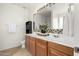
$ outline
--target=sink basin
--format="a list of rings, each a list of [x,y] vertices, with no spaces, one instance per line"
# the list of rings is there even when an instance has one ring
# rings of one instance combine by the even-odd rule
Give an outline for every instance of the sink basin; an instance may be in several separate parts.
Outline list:
[[[58,38],[60,36],[58,35],[52,35],[56,38]]]
[[[37,35],[44,36],[49,36],[49,34],[47,33],[37,33]]]

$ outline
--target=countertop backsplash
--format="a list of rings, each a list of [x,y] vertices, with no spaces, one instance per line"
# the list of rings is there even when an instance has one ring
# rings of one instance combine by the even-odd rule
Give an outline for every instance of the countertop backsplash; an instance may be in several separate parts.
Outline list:
[[[63,29],[48,29],[47,32],[50,33],[61,34],[63,34]]]
[[[51,33],[58,34],[63,34],[63,29],[47,29],[47,33]],[[38,29],[36,30],[34,31],[36,32],[42,32]]]

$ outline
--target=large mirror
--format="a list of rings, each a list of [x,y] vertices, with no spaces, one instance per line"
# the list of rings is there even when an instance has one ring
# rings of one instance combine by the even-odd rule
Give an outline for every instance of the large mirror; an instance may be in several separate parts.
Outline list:
[[[47,32],[61,34],[63,34],[64,22],[65,17],[68,12],[70,11],[69,8],[70,8],[68,3],[57,3],[53,5],[44,9],[39,12],[37,12],[37,13],[33,15],[33,20],[35,23],[35,27],[34,31],[39,32],[40,32],[40,25],[47,25],[48,27]]]

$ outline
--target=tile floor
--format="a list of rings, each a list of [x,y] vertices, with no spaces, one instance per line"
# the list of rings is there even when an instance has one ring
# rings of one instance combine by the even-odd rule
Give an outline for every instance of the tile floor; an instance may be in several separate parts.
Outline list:
[[[15,56],[31,56],[31,55],[26,49],[22,48],[20,48],[17,52],[12,55]]]
[[[0,56],[31,56],[31,54],[24,48],[12,48],[4,51],[0,51]]]

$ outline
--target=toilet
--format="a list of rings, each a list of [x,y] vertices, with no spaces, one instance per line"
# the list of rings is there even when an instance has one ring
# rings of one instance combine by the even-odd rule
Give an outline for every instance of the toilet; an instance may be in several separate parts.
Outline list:
[[[25,48],[25,40],[23,40],[20,42],[21,48]]]

